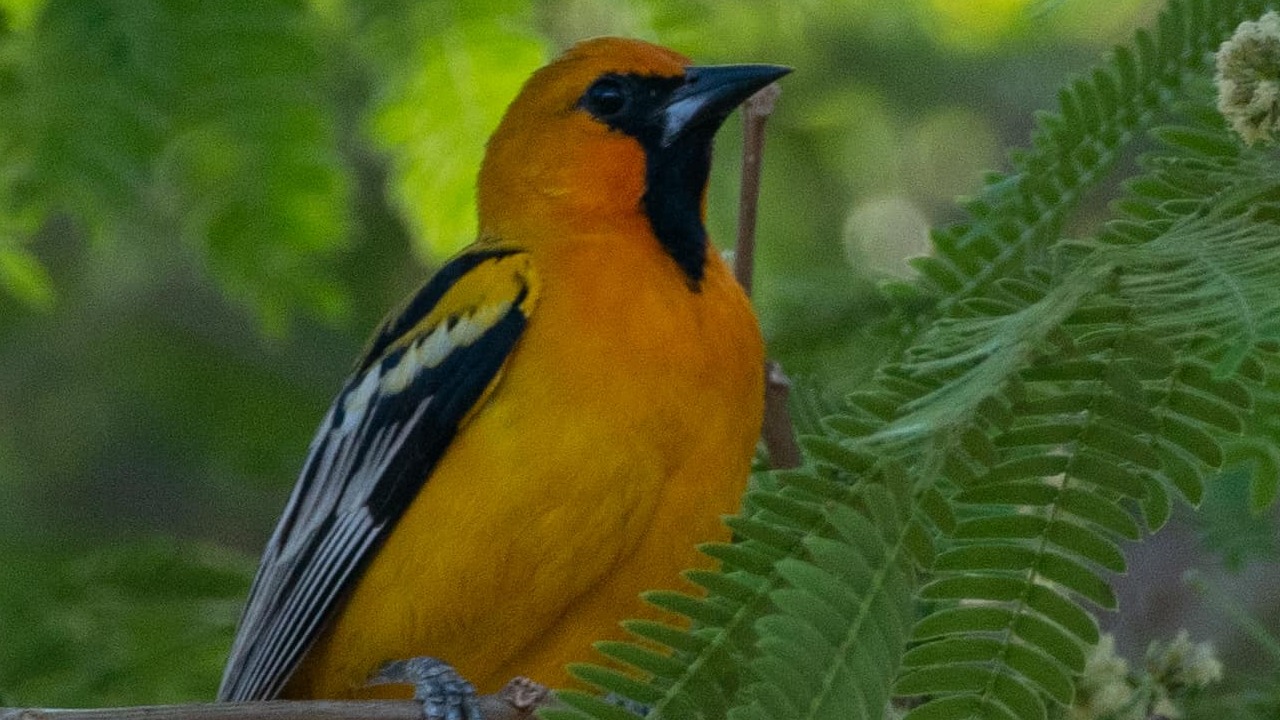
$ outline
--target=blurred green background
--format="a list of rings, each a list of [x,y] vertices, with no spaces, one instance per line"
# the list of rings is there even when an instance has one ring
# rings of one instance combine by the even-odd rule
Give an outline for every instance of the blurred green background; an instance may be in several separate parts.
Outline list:
[[[255,558],[294,480],[314,428],[375,322],[473,234],[472,186],[485,139],[526,75],[576,39],[602,34],[638,36],[672,46],[702,62],[775,62],[794,66],[769,131],[761,212],[756,301],[772,354],[792,373],[832,397],[857,386],[894,337],[896,308],[875,289],[885,279],[910,277],[904,258],[927,251],[927,228],[961,219],[953,199],[977,188],[984,171],[1002,168],[1005,149],[1025,144],[1035,109],[1052,107],[1057,87],[1154,17],[1155,0],[767,0],[490,0],[486,2],[302,0],[0,0],[0,704],[69,705],[176,701],[211,697]],[[733,236],[741,131],[735,120],[722,133],[711,195],[710,230],[722,242]],[[1182,626],[1186,615],[1143,610],[1146,585],[1128,582],[1138,612],[1120,629],[1130,648]],[[1273,525],[1265,521],[1235,557],[1242,563],[1274,555]],[[1175,585],[1185,553],[1175,544],[1173,569],[1156,582]],[[1227,528],[1241,517],[1226,495]],[[1189,528],[1189,554],[1202,544]]]

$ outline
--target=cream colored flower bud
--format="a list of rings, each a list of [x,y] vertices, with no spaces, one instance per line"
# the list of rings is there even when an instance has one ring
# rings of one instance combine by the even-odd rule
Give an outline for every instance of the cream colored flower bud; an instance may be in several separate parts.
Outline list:
[[[1217,657],[1212,644],[1208,642],[1192,642],[1186,629],[1180,631],[1173,640],[1167,643],[1153,642],[1148,650],[1146,660],[1148,671],[1166,688],[1201,688],[1223,679],[1223,665]]]
[[[1222,44],[1217,53],[1217,71],[1215,79],[1218,90],[1218,108],[1233,128],[1248,145],[1261,140],[1271,140],[1275,131],[1280,128],[1280,15],[1271,10],[1256,21],[1247,21],[1240,24],[1231,38]]]

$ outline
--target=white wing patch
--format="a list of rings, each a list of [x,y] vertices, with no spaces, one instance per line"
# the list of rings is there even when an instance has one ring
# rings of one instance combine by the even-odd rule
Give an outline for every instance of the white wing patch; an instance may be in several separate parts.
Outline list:
[[[351,389],[343,403],[344,416],[341,424],[338,429],[341,434],[348,435],[364,417],[369,404],[378,388],[380,372],[377,363],[364,374],[359,384]]]
[[[401,314],[389,319],[322,422],[289,502],[265,550],[218,694],[225,701],[276,697],[380,540],[384,539],[469,411],[483,398],[517,342],[538,296],[539,284],[529,258],[521,251],[499,248],[482,248],[454,260],[414,296]]]
[[[295,657],[311,639],[325,616],[312,612],[313,598],[332,593],[326,588],[341,586],[356,569],[359,561],[378,538],[376,530],[379,525],[366,506],[370,487],[382,476],[432,402],[430,396],[418,403],[412,414],[399,423],[371,430],[368,426],[368,416],[360,416],[333,429],[322,449],[314,442],[307,466],[317,463],[316,472],[323,478],[348,478],[347,484],[334,486],[329,493],[301,493],[302,485],[295,488],[284,516],[299,518],[286,540],[280,526],[276,528],[255,582],[255,593],[276,607],[276,614],[249,616],[237,637],[232,656],[241,656],[248,642],[258,640],[268,652],[260,652],[241,672],[254,682],[263,682],[268,697],[274,697],[288,677],[278,667],[281,657]],[[308,565],[315,571],[304,575],[302,584],[290,588],[288,573],[270,572],[273,568],[294,566],[305,551],[314,553]],[[353,444],[367,441],[369,450],[358,467],[354,465]],[[371,371],[353,393],[360,393],[376,385],[376,374]],[[330,520],[336,521],[323,535],[319,526]],[[321,537],[320,544],[311,549],[309,542]],[[332,422],[332,409],[323,426]]]
[[[423,370],[435,368],[456,350],[470,345],[482,336],[495,322],[510,310],[510,301],[484,305],[474,308],[468,314],[452,316],[408,345],[396,363],[384,369],[378,363],[368,370],[359,387],[348,396],[344,409],[348,413],[362,413],[375,394],[391,395],[402,391],[411,384]]]

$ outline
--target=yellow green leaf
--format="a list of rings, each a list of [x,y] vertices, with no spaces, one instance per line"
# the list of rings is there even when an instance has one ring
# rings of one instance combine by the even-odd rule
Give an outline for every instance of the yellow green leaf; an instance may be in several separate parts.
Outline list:
[[[375,139],[392,155],[392,195],[413,230],[419,250],[430,258],[446,257],[475,239],[475,179],[484,151],[484,143],[526,77],[547,60],[544,44],[531,32],[490,22],[466,22],[443,29],[422,44],[416,70],[377,111],[372,128]]]

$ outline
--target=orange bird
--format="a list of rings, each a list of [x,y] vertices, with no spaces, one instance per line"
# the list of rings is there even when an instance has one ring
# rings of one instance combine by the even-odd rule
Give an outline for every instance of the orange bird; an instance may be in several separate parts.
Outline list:
[[[706,237],[703,209],[714,133],[736,105],[789,70],[769,65],[695,66],[676,52],[636,40],[605,38],[582,42],[531,76],[490,140],[478,183],[479,240],[443,267],[380,328],[323,420],[292,494],[262,559],[219,692],[222,700],[374,697],[408,690],[367,683],[386,662],[420,655],[440,658],[487,693],[519,674],[554,687],[567,683],[566,662],[590,659],[592,641],[622,636],[618,621],[655,614],[637,599],[642,590],[679,586],[679,571],[705,563],[694,544],[728,537],[718,517],[737,509],[762,421],[763,343],[748,300]]]

